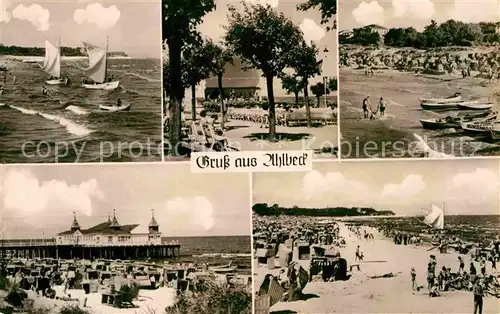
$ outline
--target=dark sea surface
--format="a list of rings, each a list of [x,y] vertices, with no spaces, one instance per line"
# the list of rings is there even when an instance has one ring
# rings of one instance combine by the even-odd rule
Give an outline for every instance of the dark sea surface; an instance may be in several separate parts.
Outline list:
[[[444,233],[451,236],[456,235],[465,240],[473,241],[492,240],[498,235],[500,235],[500,215],[465,215],[451,216],[451,215],[444,218],[445,229]],[[423,217],[393,217],[389,218],[376,218],[372,220],[372,223],[366,223],[371,225],[373,222],[382,221],[393,226],[393,228],[401,231],[412,232],[424,232],[429,229],[423,222]],[[365,224],[366,220],[361,222]]]
[[[162,241],[177,241],[181,244],[180,253],[180,261],[189,262],[219,264],[226,264],[231,261],[236,264],[241,268],[247,270],[251,269],[251,235],[247,236],[229,236],[207,237],[163,237]]]
[[[80,86],[83,73],[81,69],[87,66],[87,60],[62,60],[61,76],[68,75],[72,82],[72,86],[47,86],[51,95],[42,95],[41,88],[48,77],[37,64],[19,62],[7,65],[10,71],[0,103],[4,103],[0,108],[0,163],[32,163],[121,161],[130,162],[161,161],[161,153],[159,149],[161,142],[161,61],[152,59],[110,59],[108,62],[109,74],[120,80],[120,86],[112,91],[88,90]],[[99,105],[114,105],[119,97],[124,105],[131,103],[132,107],[129,112],[104,112],[99,110]],[[17,79],[14,85],[13,76]]]

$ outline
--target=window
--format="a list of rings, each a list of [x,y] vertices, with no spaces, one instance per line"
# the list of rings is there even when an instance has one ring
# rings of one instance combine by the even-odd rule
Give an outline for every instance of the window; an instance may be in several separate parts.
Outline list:
[[[108,242],[111,243],[113,242],[113,237],[112,236],[108,236]]]

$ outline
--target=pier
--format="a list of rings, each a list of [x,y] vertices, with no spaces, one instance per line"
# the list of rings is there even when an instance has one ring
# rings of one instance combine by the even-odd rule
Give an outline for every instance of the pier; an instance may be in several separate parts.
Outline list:
[[[176,242],[162,242],[161,244],[119,245],[114,244],[106,245],[80,245],[76,244],[66,245],[58,245],[55,239],[31,239],[27,240],[0,240],[0,258],[12,257],[21,258],[44,258],[67,259],[106,259],[125,260],[132,259],[136,260],[143,259],[167,259],[174,258],[180,255],[180,244]]]

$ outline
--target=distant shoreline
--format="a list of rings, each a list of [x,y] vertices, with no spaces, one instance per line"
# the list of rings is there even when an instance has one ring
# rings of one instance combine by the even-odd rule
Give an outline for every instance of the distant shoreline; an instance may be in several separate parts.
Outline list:
[[[0,57],[0,59],[4,58],[8,60],[14,61],[25,62],[43,62],[44,60],[44,56],[19,56],[9,55],[5,55]],[[89,57],[85,56],[62,56],[61,59],[63,61],[70,61],[85,60]],[[111,56],[107,58],[109,59],[107,60],[121,60],[119,59],[126,60],[133,59],[133,57],[127,56]]]

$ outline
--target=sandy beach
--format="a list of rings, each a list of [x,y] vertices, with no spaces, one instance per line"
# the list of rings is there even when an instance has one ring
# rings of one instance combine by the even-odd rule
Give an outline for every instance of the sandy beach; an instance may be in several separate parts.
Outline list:
[[[163,313],[166,307],[174,305],[176,293],[175,289],[166,287],[162,287],[155,290],[140,290],[138,300],[134,301],[135,308],[121,309],[117,309],[105,304],[101,303],[102,293],[91,293],[86,295],[83,289],[68,289],[66,294],[70,294],[72,298],[78,299],[78,301],[65,301],[39,297],[34,291],[27,291],[29,298],[34,300],[34,308],[52,309],[46,314],[53,313],[59,313],[60,309],[70,304],[78,305],[93,314],[107,314],[111,313],[130,314],[140,314]],[[56,296],[63,296],[63,286],[55,287],[56,292]],[[82,307],[85,303],[86,298],[86,307]]]
[[[345,247],[340,249],[341,256],[347,260],[348,266],[353,264],[357,245],[359,245],[364,255],[364,262],[360,262],[360,270],[353,269],[351,279],[347,281],[325,282],[309,282],[303,290],[306,300],[291,302],[280,302],[271,307],[271,313],[424,313],[473,313],[473,296],[471,292],[457,291],[443,291],[441,297],[429,298],[427,288],[415,293],[412,290],[410,273],[411,267],[415,267],[417,275],[417,284],[426,286],[426,269],[430,254],[434,254],[437,259],[437,270],[445,265],[455,271],[459,268],[458,254],[451,251],[446,254],[441,254],[436,250],[428,251],[429,246],[397,245],[386,239],[380,234],[374,231],[375,241],[360,240],[356,237],[350,235],[345,223],[340,223],[340,235],[345,237],[347,243]],[[500,309],[498,299],[491,297],[484,297],[483,313],[498,313]],[[263,277],[268,271],[266,267],[254,267],[256,278],[256,287],[259,287]],[[390,278],[371,279],[370,276],[380,276],[391,272],[397,276]],[[463,257],[466,265],[470,263],[468,255]],[[491,264],[488,263],[487,273],[491,272]],[[278,273],[280,269],[276,269],[273,273]]]
[[[446,97],[456,92],[462,93],[464,99],[475,99],[494,103],[494,110],[500,110],[500,86],[496,84],[488,84],[485,79],[475,77],[463,78],[455,76],[419,74],[394,70],[375,70],[373,76],[366,76],[364,71],[351,68],[340,68],[340,125],[342,158],[370,158],[421,157],[410,152],[415,148],[415,133],[423,137],[433,149],[454,156],[480,156],[497,155],[500,150],[500,146],[491,140],[473,137],[464,134],[459,130],[433,131],[423,129],[419,120],[425,118],[433,118],[454,114],[449,112],[441,112],[437,113],[421,110],[419,98],[424,97]],[[363,99],[369,95],[374,106],[382,96],[387,104],[385,118],[373,120],[363,119],[362,104]]]
[[[276,129],[278,142],[271,142],[266,140],[268,132],[266,128],[261,128],[259,124],[251,122],[234,120],[228,124],[229,131],[225,133],[230,140],[236,145],[240,145],[240,151],[289,150],[313,150],[315,158],[334,158],[336,149],[338,146],[337,125],[329,125],[316,128],[276,126]]]

